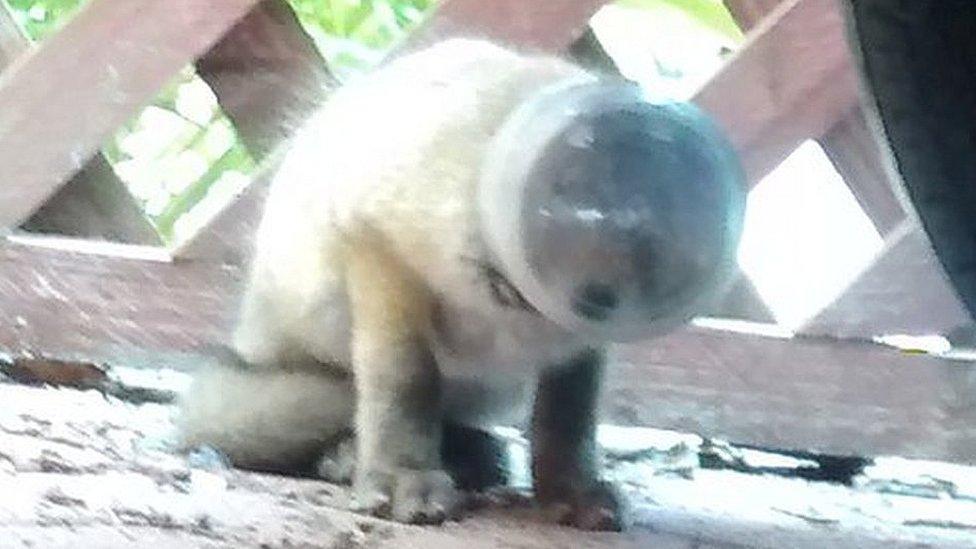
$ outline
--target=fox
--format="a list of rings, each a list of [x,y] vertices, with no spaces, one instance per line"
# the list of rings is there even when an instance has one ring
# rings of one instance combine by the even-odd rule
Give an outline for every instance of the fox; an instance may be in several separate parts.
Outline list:
[[[627,82],[584,68],[563,57],[519,50],[484,39],[450,39],[396,59],[336,90],[294,135],[271,183],[228,356],[200,369],[180,402],[179,426],[183,445],[217,447],[235,466],[267,470],[312,470],[328,480],[351,483],[355,509],[407,523],[436,524],[459,515],[464,490],[490,469],[492,447],[482,434],[499,425],[519,426],[529,432],[534,497],[563,523],[588,530],[620,530],[627,522],[626,505],[618,490],[603,478],[596,438],[601,384],[615,328],[677,326],[701,310],[709,289],[718,288],[740,232],[742,204],[726,143],[695,130],[696,114],[671,124]]]

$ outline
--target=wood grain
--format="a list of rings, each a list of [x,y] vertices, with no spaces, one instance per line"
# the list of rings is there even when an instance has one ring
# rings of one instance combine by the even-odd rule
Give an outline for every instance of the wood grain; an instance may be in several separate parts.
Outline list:
[[[92,157],[104,140],[153,96],[176,72],[210,47],[234,22],[247,13],[256,0],[94,0],[57,33],[28,55],[20,57],[0,77],[0,227],[20,224]],[[65,90],[71,90],[70,102],[65,100]]]

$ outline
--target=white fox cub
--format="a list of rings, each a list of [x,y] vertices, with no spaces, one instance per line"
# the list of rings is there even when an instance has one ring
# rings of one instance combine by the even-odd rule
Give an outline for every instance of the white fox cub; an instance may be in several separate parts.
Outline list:
[[[562,510],[561,519],[585,529],[620,529],[622,509],[613,489],[601,479],[594,431],[605,344],[645,336],[687,320],[721,289],[734,258],[743,207],[741,174],[727,143],[694,107],[648,102],[632,84],[595,75],[559,58],[521,53],[478,40],[451,40],[396,60],[337,91],[294,138],[271,187],[232,348],[237,357],[201,371],[183,400],[181,422],[184,445],[214,445],[241,467],[294,470],[324,459],[318,471],[334,480],[351,480],[360,508],[405,522],[439,522],[457,511],[459,489],[477,482],[464,477],[483,462],[473,430],[504,424],[530,427],[534,489],[538,501]],[[345,471],[336,457],[341,447],[354,447],[355,466]]]

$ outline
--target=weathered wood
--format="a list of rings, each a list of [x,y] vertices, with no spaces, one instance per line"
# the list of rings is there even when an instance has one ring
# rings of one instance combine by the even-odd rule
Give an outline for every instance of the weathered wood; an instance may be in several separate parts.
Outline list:
[[[455,37],[485,38],[530,49],[552,52],[564,52],[586,31],[588,20],[609,0],[551,0],[547,1],[495,0],[488,2],[480,0],[444,0],[436,9],[435,13],[416,30],[401,47],[394,51],[395,56],[428,46],[446,38]]]
[[[976,454],[976,368],[971,364],[901,353],[875,344],[803,338],[789,340],[691,327],[644,344],[619,349],[611,369],[606,409],[613,422],[678,429],[725,437],[740,443],[850,454],[887,454],[966,461]],[[40,350],[49,358],[71,358],[130,365],[169,366],[184,369],[198,365],[210,345],[226,342],[235,312],[243,272],[203,261],[177,265],[140,257],[154,252],[141,248],[117,247],[129,256],[76,253],[6,242],[0,249],[0,350],[13,354]]]
[[[726,294],[717,300],[702,316],[732,319],[764,323],[775,323],[774,316],[750,279],[743,271],[739,270],[734,281]]]
[[[821,146],[849,187],[862,208],[883,236],[895,229],[905,216],[902,206],[894,194],[882,160],[881,151],[873,133],[868,127],[864,114],[860,106],[856,106],[818,140]],[[726,5],[736,22],[745,30],[751,30],[776,8],[783,0],[725,0]]]
[[[864,113],[860,107],[856,107],[853,111],[837,123],[818,141],[826,154],[846,183],[862,209],[883,237],[894,231],[907,216],[893,189],[894,182],[890,180],[884,166],[880,147],[866,121]]]
[[[732,17],[742,30],[749,31],[757,25],[777,7],[785,0],[723,0],[724,4],[729,11]]]
[[[699,329],[682,331],[650,343],[617,349],[607,375],[606,415],[613,423],[675,429],[771,448],[795,448],[840,455],[888,455],[976,463],[976,364],[910,354],[867,342],[804,338],[788,339],[715,330]]]
[[[777,477],[698,468],[700,447],[694,436],[616,429],[601,431],[608,455],[605,463],[626,499],[632,524],[624,534],[585,532],[548,523],[521,493],[477,497],[459,522],[430,528],[403,525],[349,511],[350,489],[318,480],[224,469],[215,454],[201,450],[188,459],[168,445],[176,426],[171,408],[163,406],[138,406],[90,391],[55,390],[0,384],[0,425],[0,493],[16,496],[0,498],[0,530],[3,547],[129,549],[136,546],[156,549],[217,548],[312,548],[539,549],[689,549],[770,548],[813,549],[844,547],[863,549],[971,549],[976,505],[967,486],[967,468],[925,464],[900,466],[908,472],[891,483],[882,465],[856,488]],[[926,497],[885,492],[893,487],[933,495]],[[944,522],[941,528],[918,528],[934,519]],[[526,464],[516,465],[515,477],[526,478]]]
[[[862,107],[856,106],[817,140],[860,205],[882,236],[892,238],[880,255],[843,294],[800,329],[802,333],[868,338],[877,335],[895,333],[945,333],[962,321],[959,314],[962,309],[921,232],[905,225],[906,213],[894,190],[884,163],[882,150],[868,125]],[[744,29],[752,28],[779,4],[780,0],[725,0],[735,18]]]
[[[264,0],[256,6],[196,62],[197,72],[212,88],[223,111],[232,121],[239,135],[251,153],[260,159],[291,135],[295,129],[338,83],[329,71],[311,38],[306,34],[296,16],[285,0]]]
[[[26,230],[96,238],[103,238],[123,242],[143,244],[161,244],[161,239],[139,206],[102,156],[98,153],[82,170],[23,225]],[[0,71],[18,57],[30,51],[31,43],[18,27],[7,7],[0,2]]]
[[[88,247],[83,251],[68,251],[62,244],[72,241],[54,240],[51,248],[6,241],[0,246],[0,347],[9,354],[40,353],[47,357],[128,363],[147,356],[159,365],[201,352],[206,345],[222,342],[232,321],[241,274],[238,270],[201,263],[176,265],[167,261],[163,249],[118,245],[113,247],[77,242]],[[31,242],[45,242],[44,237],[34,237]],[[103,248],[105,254],[93,253]]]
[[[906,220],[893,231],[873,262],[862,271],[835,301],[798,329],[800,333],[844,337],[869,338],[880,335],[897,334],[923,335],[945,334],[954,328],[969,321],[969,317],[939,263],[924,232],[912,220]]]
[[[740,154],[750,181],[754,184],[779,164],[803,141],[820,137],[858,103],[857,80],[845,39],[843,18],[835,0],[788,0],[777,6],[749,35],[745,44],[714,77],[696,93],[695,101],[714,116],[727,132]]]
[[[126,0],[94,0],[61,30],[0,75],[0,226],[18,225],[72,175],[82,167],[104,141],[179,70],[203,52],[249,9],[257,0],[148,0],[134,3]],[[71,89],[71,101],[64,101],[66,89]]]
[[[311,39],[302,28],[294,13],[284,0],[264,0],[239,22],[196,63],[199,74],[212,88],[223,110],[233,122],[238,133],[252,154],[263,159],[289,137],[293,132],[339,83],[331,74]],[[242,265],[246,263],[271,174],[275,165],[271,159],[243,192],[224,208],[194,236],[174,251],[174,256],[183,259],[214,258],[229,264]]]
[[[21,227],[33,232],[109,240],[124,243],[150,245],[162,245],[162,239],[124,183],[119,179],[106,159],[100,154],[96,154],[91,160],[37,210]]]

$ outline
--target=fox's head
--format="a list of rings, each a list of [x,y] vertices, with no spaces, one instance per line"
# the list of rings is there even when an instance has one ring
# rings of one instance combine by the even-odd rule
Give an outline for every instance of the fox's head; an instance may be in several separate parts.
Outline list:
[[[635,84],[591,80],[553,85],[519,106],[495,137],[483,167],[479,198],[482,228],[507,277],[536,309],[564,327],[616,341],[630,340],[666,330],[695,316],[726,287],[732,277],[745,207],[744,175],[730,144],[706,115],[689,103],[650,101]]]

